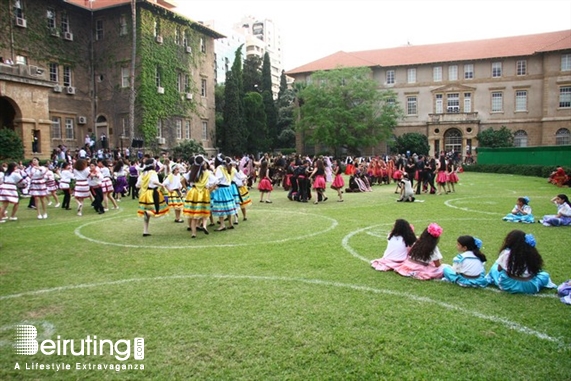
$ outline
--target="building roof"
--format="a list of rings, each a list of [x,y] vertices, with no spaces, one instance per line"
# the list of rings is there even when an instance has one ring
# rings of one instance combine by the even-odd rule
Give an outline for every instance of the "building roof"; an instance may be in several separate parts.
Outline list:
[[[378,66],[385,67],[405,66],[445,62],[470,61],[506,57],[527,56],[543,52],[571,49],[571,30],[560,31],[547,33],[490,39],[415,46],[407,46],[383,49],[352,52],[345,52],[341,51],[288,71],[287,75],[312,72],[322,70],[330,70],[340,67]]]

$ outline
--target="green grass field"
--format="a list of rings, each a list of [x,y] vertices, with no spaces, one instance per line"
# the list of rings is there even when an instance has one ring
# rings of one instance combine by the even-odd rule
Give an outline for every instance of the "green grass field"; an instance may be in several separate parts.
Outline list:
[[[419,281],[372,270],[368,261],[381,257],[386,246],[386,237],[396,218],[405,218],[415,226],[418,234],[431,222],[437,222],[445,229],[439,244],[445,263],[453,263],[458,235],[470,234],[482,239],[489,269],[507,232],[518,228],[535,235],[548,272],[557,285],[571,277],[571,227],[552,228],[503,222],[500,218],[511,210],[518,196],[529,196],[535,217],[556,212],[549,200],[557,193],[571,193],[546,183],[545,179],[503,175],[464,173],[453,195],[420,195],[421,203],[396,203],[395,186],[374,186],[372,193],[344,194],[345,202],[338,203],[332,190],[328,191],[329,201],[318,205],[290,202],[281,188],[272,193],[273,204],[260,203],[256,189],[247,219],[232,230],[199,235],[191,240],[185,224],[173,224],[174,215],[151,221],[151,237],[142,238],[142,220],[136,217],[136,202],[125,198],[120,209],[99,215],[86,207],[83,217],[50,206],[48,220],[37,220],[35,212],[25,208],[28,200],[23,200],[18,220],[0,224],[0,380],[106,380],[110,379],[205,380],[571,380],[571,307],[560,302],[554,290],[544,290],[538,295],[510,295],[493,288],[467,289],[437,281]],[[20,355],[13,349],[17,324],[35,325],[39,340],[74,339],[76,343],[88,336],[115,341],[144,337],[144,360],[117,360],[113,355]],[[36,364],[70,364],[71,370],[25,369]],[[87,369],[107,365],[144,365],[144,370]]]

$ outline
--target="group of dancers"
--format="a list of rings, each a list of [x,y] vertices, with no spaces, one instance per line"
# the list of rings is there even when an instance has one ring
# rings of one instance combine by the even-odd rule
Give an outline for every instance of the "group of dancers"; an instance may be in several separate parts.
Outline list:
[[[436,223],[430,223],[417,238],[411,224],[403,219],[397,219],[388,237],[388,244],[382,258],[371,261],[371,266],[377,271],[393,271],[403,276],[423,280],[438,279],[465,287],[486,287],[491,284],[506,292],[532,294],[538,293],[542,288],[556,288],[548,273],[543,270],[543,260],[537,249],[534,236],[521,230],[513,230],[508,233],[500,247],[498,257],[487,273],[485,270],[486,256],[482,251],[482,240],[469,235],[464,235],[457,238],[456,246],[458,252],[451,265],[442,263],[443,258],[437,244],[444,230]]]

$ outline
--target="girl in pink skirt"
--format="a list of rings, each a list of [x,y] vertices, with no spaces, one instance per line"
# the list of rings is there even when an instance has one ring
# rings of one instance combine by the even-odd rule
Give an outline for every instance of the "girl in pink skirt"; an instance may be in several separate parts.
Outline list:
[[[334,178],[331,187],[332,189],[336,190],[339,198],[338,202],[343,202],[342,189],[343,189],[345,185],[341,169],[341,164],[340,160],[336,160],[335,164],[333,166],[333,172]]]
[[[397,219],[392,230],[388,236],[388,244],[382,258],[371,261],[371,265],[375,270],[382,271],[391,271],[403,263],[406,259],[409,251],[411,247],[417,240],[412,227],[405,219]]]
[[[440,279],[443,277],[443,270],[441,263],[442,256],[437,246],[438,241],[443,230],[437,223],[431,223],[423,232],[419,238],[410,249],[407,259],[401,264],[394,268],[394,271],[403,276],[412,277],[419,280]]]
[[[273,192],[273,187],[270,178],[269,170],[268,165],[268,161],[263,158],[260,167],[259,172],[259,176],[260,180],[258,185],[258,189],[260,193],[260,202],[264,202],[264,195],[267,194],[265,202],[268,203],[272,203],[270,198],[272,190]]]
[[[322,158],[315,161],[315,168],[309,176],[310,179],[313,179],[313,184],[312,188],[317,192],[316,197],[313,204],[317,204],[321,197],[321,201],[325,201],[328,199],[325,194],[326,183],[325,178],[325,169]]]

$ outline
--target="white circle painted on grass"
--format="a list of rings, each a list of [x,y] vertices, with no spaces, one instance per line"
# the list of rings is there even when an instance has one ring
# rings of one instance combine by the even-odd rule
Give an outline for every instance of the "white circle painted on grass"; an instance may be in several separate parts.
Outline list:
[[[409,294],[409,293],[376,288],[365,286],[315,279],[310,279],[270,276],[227,275],[219,274],[186,274],[182,275],[163,276],[148,278],[135,278],[106,282],[64,286],[0,296],[0,301],[9,300],[22,297],[40,295],[55,292],[61,292],[79,289],[84,289],[125,284],[139,282],[154,282],[170,280],[190,279],[203,278],[239,280],[264,281],[296,282],[314,285],[349,289],[355,291],[368,292],[376,294],[382,294],[404,298],[417,302],[433,304],[454,312],[458,312],[497,324],[502,325],[509,329],[563,346],[569,346],[559,338],[552,337],[544,333],[525,326],[507,319],[470,310],[448,303],[442,302],[426,297]]]
[[[236,242],[229,244],[210,244],[198,245],[189,239],[189,245],[144,245],[126,244],[106,241],[89,237],[81,233],[82,228],[96,223],[103,222],[103,220],[91,221],[80,226],[74,230],[75,235],[81,238],[97,244],[134,248],[146,248],[169,249],[192,249],[220,247],[237,247],[258,245],[259,241],[251,242]],[[306,234],[274,240],[265,241],[266,244],[277,243],[283,243],[296,240],[301,240],[306,239],[329,232],[338,226],[338,221],[332,218],[325,216],[297,211],[281,210],[264,210],[263,213],[286,213],[307,216],[317,217],[330,222],[329,226],[321,230],[315,230]],[[115,218],[109,218],[104,221],[108,221]],[[138,219],[134,217],[131,219],[135,220]]]

